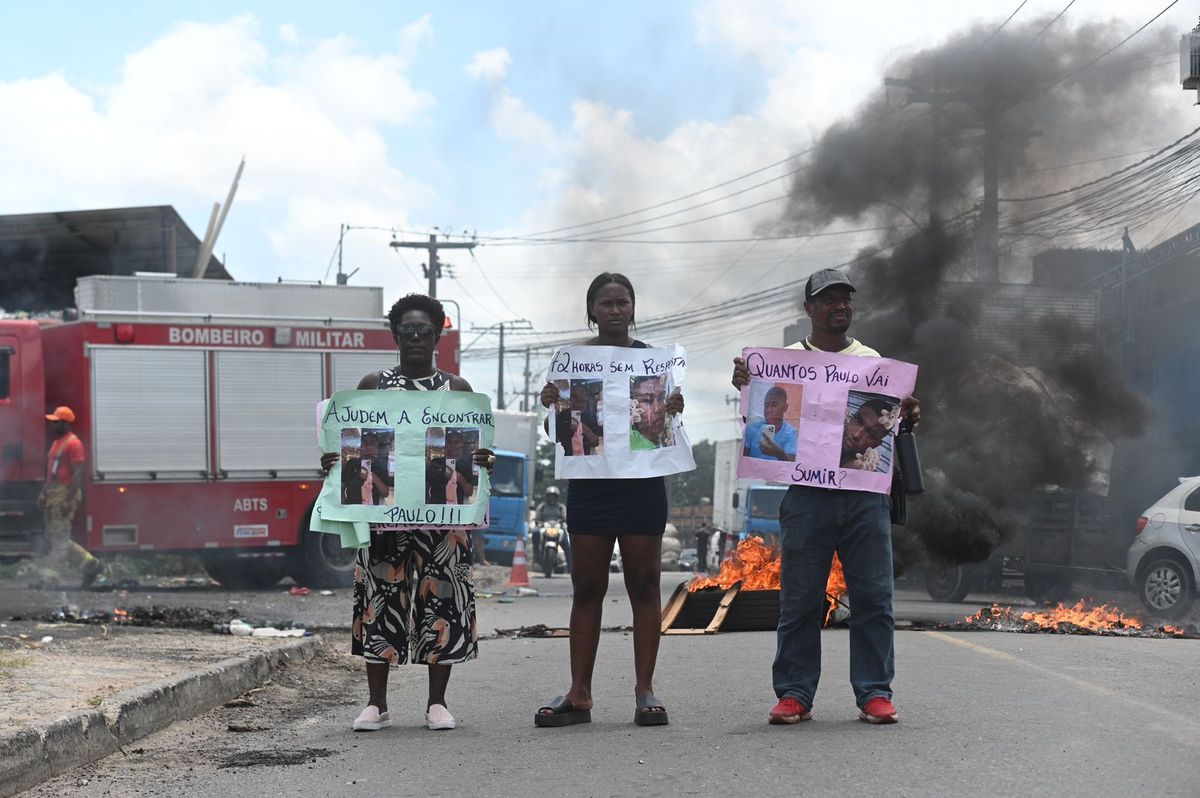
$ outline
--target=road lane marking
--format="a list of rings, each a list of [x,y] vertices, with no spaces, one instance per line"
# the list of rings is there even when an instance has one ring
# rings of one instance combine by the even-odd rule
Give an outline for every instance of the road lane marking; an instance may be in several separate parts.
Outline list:
[[[1037,672],[1108,699],[1118,701],[1141,710],[1169,720],[1173,723],[1200,729],[1200,723],[1190,716],[1153,704],[1147,703],[1099,685],[1058,671],[1004,651],[975,643],[947,633],[935,631],[923,631],[921,633],[991,658],[1019,664]],[[1159,730],[1171,735],[1177,742],[1183,742],[1193,747],[1200,747],[1200,740],[1178,735],[1178,728],[1160,728]]]

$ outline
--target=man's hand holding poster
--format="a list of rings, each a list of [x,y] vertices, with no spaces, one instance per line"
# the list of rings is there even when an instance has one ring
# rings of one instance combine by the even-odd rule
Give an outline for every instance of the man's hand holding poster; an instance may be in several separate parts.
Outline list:
[[[321,416],[322,449],[341,454],[323,484],[312,529],[342,534],[345,541],[349,532],[340,522],[361,522],[414,527],[474,527],[484,525],[491,485],[487,471],[474,463],[472,457],[476,449],[492,447],[495,426],[488,396],[466,392],[366,391],[339,391],[325,404]]]
[[[558,389],[559,400],[550,407],[548,427],[551,440],[555,442],[555,478],[639,478],[661,476],[695,469],[690,443],[679,417],[666,414],[667,399],[682,386],[686,369],[686,353],[680,345],[667,349],[584,346],[565,347],[554,352],[547,379]]]
[[[890,359],[847,356],[812,350],[769,348],[746,348],[742,354],[752,379],[742,390],[740,407],[745,423],[738,477],[758,478],[777,483],[888,493],[892,482],[895,434],[899,431],[901,400],[914,392],[917,366]]]

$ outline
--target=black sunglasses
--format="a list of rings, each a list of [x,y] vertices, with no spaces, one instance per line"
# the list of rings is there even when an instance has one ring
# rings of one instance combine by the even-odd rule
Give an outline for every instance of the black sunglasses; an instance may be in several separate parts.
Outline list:
[[[415,335],[422,338],[433,338],[435,333],[435,329],[431,324],[425,323],[416,324],[406,323],[398,326],[395,330],[397,337],[402,338],[409,337]]]

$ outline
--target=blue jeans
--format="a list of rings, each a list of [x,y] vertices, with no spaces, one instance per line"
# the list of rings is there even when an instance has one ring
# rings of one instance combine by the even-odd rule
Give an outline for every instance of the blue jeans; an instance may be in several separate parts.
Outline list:
[[[844,491],[793,485],[787,492],[780,508],[782,564],[779,626],[777,630],[777,651],[773,666],[773,683],[777,697],[792,696],[811,709],[821,670],[821,629],[826,610],[825,589],[835,550],[841,560],[849,594],[850,680],[859,708],[874,697],[890,697],[894,669],[893,571],[890,520],[890,499],[886,495],[857,491]]]

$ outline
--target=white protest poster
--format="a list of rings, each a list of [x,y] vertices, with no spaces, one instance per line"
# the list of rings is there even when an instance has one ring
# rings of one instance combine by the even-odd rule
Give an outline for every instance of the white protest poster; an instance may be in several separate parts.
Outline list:
[[[847,356],[813,350],[772,348],[745,348],[742,353],[752,380],[742,389],[740,407],[745,423],[737,476],[764,479],[775,483],[885,493],[891,492],[895,437],[899,429],[901,399],[912,395],[916,383],[917,365],[884,358]]]
[[[489,398],[481,394],[450,391],[349,391],[336,392],[323,406],[320,423],[323,450],[341,454],[324,481],[310,529],[340,536],[344,545],[359,545],[370,538],[364,525],[370,523],[415,527],[476,527],[485,525],[490,488],[489,473],[472,462],[474,451],[493,446],[494,424]]]
[[[569,346],[554,352],[547,379],[559,389],[559,402],[551,407],[548,426],[551,440],[555,442],[555,478],[639,478],[663,476],[695,469],[690,443],[679,416],[668,416],[665,409],[668,397],[682,386],[686,369],[686,352],[680,345],[669,348],[636,348],[593,346]]]

